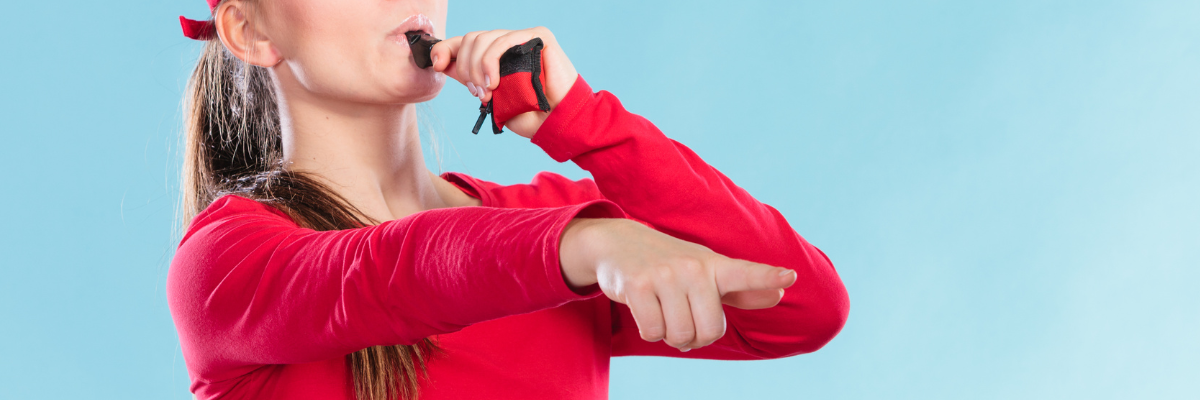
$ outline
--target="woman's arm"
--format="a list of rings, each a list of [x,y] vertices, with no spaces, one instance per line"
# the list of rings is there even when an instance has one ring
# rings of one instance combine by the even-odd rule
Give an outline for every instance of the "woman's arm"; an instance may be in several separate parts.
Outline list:
[[[736,264],[696,252],[684,263],[700,267],[669,271],[687,279],[642,278],[643,282],[655,281],[654,293],[663,304],[645,295],[628,297],[621,279],[606,281],[604,291],[614,301],[633,304],[646,340],[660,337],[661,320],[667,319],[665,343],[648,343],[638,340],[629,310],[618,304],[613,354],[677,354],[666,342],[684,349],[708,344],[715,335],[697,335],[695,331],[723,333],[711,316],[726,317],[730,329],[715,346],[700,347],[708,351],[690,353],[690,357],[739,358],[779,357],[813,351],[827,343],[843,327],[848,311],[848,298],[835,270],[823,254],[800,237],[774,209],[759,202],[682,145],[663,136],[650,122],[623,109],[616,98],[606,92],[593,94],[571,64],[552,33],[543,26],[515,31],[501,30],[473,32],[441,42],[432,49],[439,61],[432,67],[465,84],[483,103],[490,100],[500,81],[499,56],[510,48],[537,37],[545,42],[542,60],[546,96],[553,112],[527,112],[506,121],[504,125],[520,136],[529,137],[558,161],[572,160],[593,174],[604,196],[617,202],[633,216],[676,238],[704,245],[722,255],[763,263],[742,268],[714,268]],[[783,294],[776,291],[719,291],[711,285],[715,279],[719,288],[764,271],[763,264],[785,267],[797,271],[796,284]],[[642,275],[637,270],[607,269],[611,277]],[[722,316],[710,299],[713,292],[720,292],[726,315]],[[782,282],[757,275],[757,286],[775,287]],[[620,248],[596,252],[597,260],[620,253]],[[780,301],[778,305],[767,310],[748,310],[762,305]],[[724,277],[712,274],[721,269],[741,272]],[[689,314],[710,316],[693,321]]]
[[[168,300],[190,371],[205,380],[219,380],[240,375],[265,364],[290,364],[330,359],[375,345],[411,344],[431,335],[454,332],[472,324],[511,315],[527,313],[601,295],[598,289],[577,293],[566,286],[560,267],[558,246],[566,225],[575,217],[621,218],[625,215],[611,202],[601,200],[569,207],[538,209],[506,209],[473,207],[432,210],[367,228],[321,232],[300,228],[271,208],[244,198],[227,195],[195,219],[174,257],[168,279]]]
[[[727,333],[713,344],[684,354],[662,342],[643,341],[630,311],[625,305],[614,303],[614,355],[665,355],[697,358],[748,359],[784,357],[818,350],[838,333],[847,319],[849,305],[846,291],[830,261],[821,251],[804,240],[775,209],[758,201],[686,147],[666,137],[649,121],[624,109],[618,99],[606,91],[594,93],[580,77],[531,139],[559,163],[571,160],[592,174],[601,192],[630,215],[672,236],[705,246],[722,255],[796,270],[798,278],[775,307],[759,310],[743,310],[726,305]]]

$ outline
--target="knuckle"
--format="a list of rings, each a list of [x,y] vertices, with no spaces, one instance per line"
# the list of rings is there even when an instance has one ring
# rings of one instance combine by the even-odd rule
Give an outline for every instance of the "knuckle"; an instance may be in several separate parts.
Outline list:
[[[689,330],[675,330],[668,332],[666,342],[673,347],[679,347],[687,344],[693,341],[695,334],[693,330],[687,329]]]
[[[483,36],[484,35],[478,34],[470,37],[468,40],[470,43],[473,53],[478,52],[477,48],[481,43]]]
[[[654,285],[653,281],[649,280],[637,280],[630,283],[629,287],[631,291],[638,292],[642,293],[653,292]]]
[[[655,341],[663,339],[664,335],[663,328],[660,326],[652,326],[641,330],[641,336],[643,340],[650,341]]]
[[[707,327],[700,329],[696,336],[696,341],[702,345],[707,345],[712,343],[722,337],[724,333],[722,327]]]
[[[488,39],[489,35],[485,34],[481,34],[476,36],[473,40],[472,45],[476,49],[475,53],[481,53],[486,50],[486,46]]]
[[[698,259],[689,257],[680,259],[676,263],[676,267],[683,275],[692,276],[698,275],[704,272],[705,264]]]
[[[670,265],[664,265],[654,269],[654,273],[655,279],[661,281],[672,281],[678,276],[678,272]]]
[[[501,41],[496,41],[483,52],[483,59],[488,60],[499,57],[497,53],[501,50]]]

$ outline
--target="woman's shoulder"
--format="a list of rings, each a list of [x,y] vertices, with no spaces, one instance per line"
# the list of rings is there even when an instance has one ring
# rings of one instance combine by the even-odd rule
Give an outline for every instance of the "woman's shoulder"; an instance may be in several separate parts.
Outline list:
[[[189,237],[205,229],[221,223],[237,220],[255,219],[276,222],[291,225],[296,225],[287,214],[280,210],[267,204],[235,194],[229,194],[218,198],[193,218],[188,226],[182,242],[188,241]]]
[[[507,208],[531,208],[568,206],[604,198],[594,181],[589,178],[574,180],[553,172],[543,171],[534,176],[529,183],[505,185],[479,179],[460,172],[448,172],[441,174],[442,178],[457,186],[469,195],[481,199],[483,206]]]
[[[302,229],[280,210],[249,198],[236,195],[226,195],[217,199],[193,218],[175,252],[168,275],[168,294],[173,300],[178,296],[202,295],[204,290],[211,289],[249,254],[271,248],[271,244]]]

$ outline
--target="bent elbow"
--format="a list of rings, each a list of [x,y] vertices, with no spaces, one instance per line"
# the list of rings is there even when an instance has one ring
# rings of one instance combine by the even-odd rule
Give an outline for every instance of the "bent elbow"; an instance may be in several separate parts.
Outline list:
[[[822,348],[832,341],[843,329],[848,321],[849,311],[849,298],[843,285],[839,283],[836,290],[827,297],[820,308],[814,311],[814,315],[810,322],[811,326],[810,334],[802,353],[809,353],[814,352]]]
[[[843,330],[848,320],[850,305],[848,293],[843,283],[837,275],[827,257],[824,257],[827,274],[825,279],[817,279],[821,283],[806,289],[806,299],[802,303],[802,318],[793,325],[798,328],[796,339],[790,346],[785,346],[774,354],[770,354],[770,358],[781,358],[814,352],[826,346]]]
[[[828,275],[824,285],[825,289],[823,295],[819,297],[814,310],[812,342],[806,352],[815,352],[830,342],[842,331],[848,320],[850,305],[848,293],[844,284],[838,275],[829,258],[823,251],[816,249],[824,262],[824,269]]]

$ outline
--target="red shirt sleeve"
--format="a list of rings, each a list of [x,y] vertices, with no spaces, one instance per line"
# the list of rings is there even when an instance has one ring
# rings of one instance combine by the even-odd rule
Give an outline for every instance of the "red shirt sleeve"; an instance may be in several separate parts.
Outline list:
[[[430,210],[376,226],[336,231],[317,231],[301,228],[279,210],[245,198],[228,195],[215,202],[193,220],[170,266],[167,290],[169,306],[179,332],[186,363],[193,379],[212,382],[239,376],[265,364],[291,364],[327,360],[375,345],[411,344],[431,335],[458,331],[472,324],[506,316],[532,312],[602,295],[598,288],[582,294],[570,290],[562,277],[558,249],[561,232],[573,217],[624,217],[618,206],[604,199],[566,207],[534,209],[510,209],[471,207]]]
[[[776,209],[760,202],[682,144],[668,138],[646,119],[625,110],[617,98],[604,90],[595,94],[581,76],[531,140],[558,162],[572,161],[592,174],[602,196],[617,203],[628,215],[672,236],[706,246],[725,256],[794,269],[799,280],[787,290],[778,306],[760,310],[743,310],[726,306],[727,334],[710,346],[683,353],[661,342],[650,343],[642,340],[627,306],[614,302],[613,355],[655,355],[694,358],[729,359],[779,358],[818,350],[840,332],[848,316],[849,302],[845,288],[827,256],[799,235]]]

